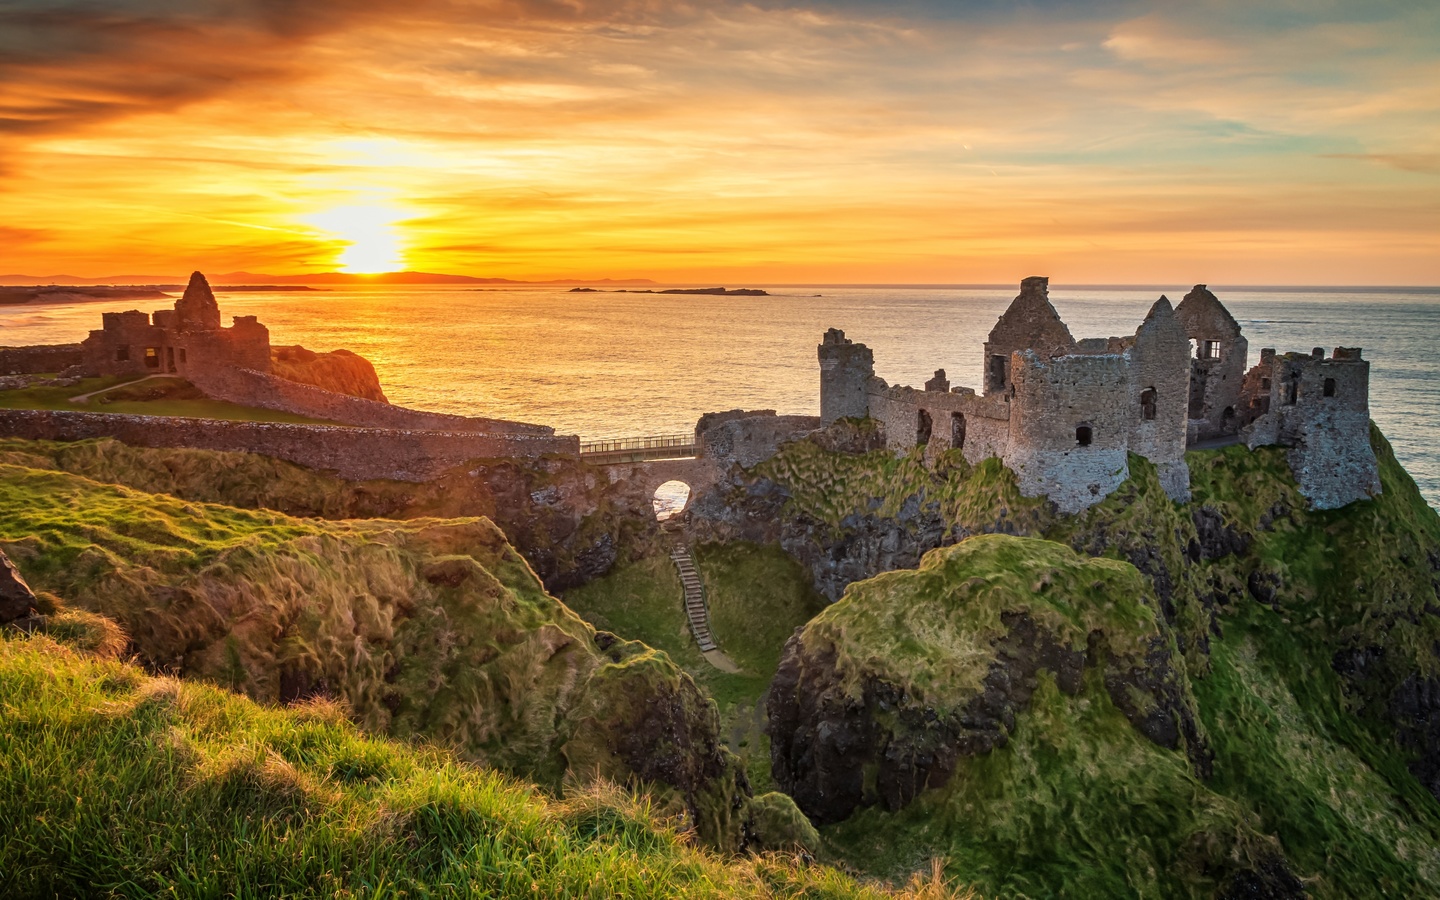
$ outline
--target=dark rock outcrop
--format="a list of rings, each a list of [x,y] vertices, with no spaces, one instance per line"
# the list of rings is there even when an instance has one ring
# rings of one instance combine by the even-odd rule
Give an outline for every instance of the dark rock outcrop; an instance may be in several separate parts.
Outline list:
[[[1039,672],[1049,672],[1062,693],[1080,694],[1087,668],[1100,668],[1110,698],[1140,733],[1164,748],[1186,750],[1198,775],[1208,776],[1211,757],[1182,677],[1176,670],[1155,612],[1148,637],[1108,634],[1096,627],[1084,635],[1056,633],[1047,597],[1068,607],[1071,589],[1113,593],[1143,590],[1139,573],[1088,567],[1081,559],[1050,543],[989,535],[944,551],[945,559],[928,558],[920,572],[888,577],[884,589],[871,582],[792,637],[786,646],[768,701],[773,776],[809,817],[822,824],[843,820],[861,806],[878,804],[893,812],[909,804],[921,791],[946,785],[961,759],[1004,747],[1037,687]],[[1002,603],[986,672],[973,689],[954,683],[921,687],[909,680],[926,670],[964,667],[944,648],[972,645],[997,624],[978,625],[976,605]],[[904,633],[884,635],[880,646],[871,646],[870,625],[879,622]],[[925,623],[906,631],[910,618]],[[907,613],[889,608],[904,603]],[[933,572],[944,568],[943,582]]]
[[[37,604],[36,597],[18,570],[5,554],[0,551],[0,626],[29,616]]]

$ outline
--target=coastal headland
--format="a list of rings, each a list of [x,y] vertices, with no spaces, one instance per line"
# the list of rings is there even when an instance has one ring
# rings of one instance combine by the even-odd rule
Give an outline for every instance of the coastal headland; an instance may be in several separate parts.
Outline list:
[[[57,884],[38,852],[67,827],[110,885],[184,863],[158,808],[171,802],[205,825],[194,838],[221,876],[319,865],[289,843],[339,841],[417,891],[433,877],[488,879],[522,845],[553,860],[545,890],[600,883],[625,893],[651,864],[742,897],[759,880],[779,895],[879,895],[1262,897],[1435,895],[1440,883],[1440,523],[1369,418],[1368,362],[1358,347],[1249,352],[1239,324],[1204,284],[1175,304],[1160,296],[1130,336],[1077,339],[1049,303],[1047,279],[1029,278],[988,337],[977,389],[953,384],[943,369],[918,388],[877,378],[873,351],[836,328],[816,337],[816,416],[737,409],[703,415],[689,435],[584,443],[544,425],[407,409],[388,402],[371,365],[353,353],[277,345],[253,316],[223,322],[208,281],[197,272],[171,309],[107,313],[82,345],[0,349],[0,625],[0,702],[25,714],[0,720],[0,735],[33,765],[0,768],[0,811],[28,837],[2,857],[34,891]],[[656,516],[656,492],[679,481],[689,490],[674,515]],[[112,854],[90,845],[110,819],[123,823]],[[146,766],[125,768],[120,747],[142,748]],[[610,861],[577,869],[603,843]]]

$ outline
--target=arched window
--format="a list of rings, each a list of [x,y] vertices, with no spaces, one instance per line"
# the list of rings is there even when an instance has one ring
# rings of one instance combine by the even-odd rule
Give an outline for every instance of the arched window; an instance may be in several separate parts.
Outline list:
[[[1152,387],[1142,391],[1140,398],[1142,418],[1146,420],[1154,420],[1156,416],[1157,391]]]
[[[966,416],[962,413],[957,412],[952,414],[952,448],[961,449],[964,447],[966,436]]]
[[[1076,428],[1076,441],[1078,446],[1085,447],[1090,446],[1093,438],[1093,434],[1091,426],[1082,424]]]
[[[917,416],[916,446],[923,447],[929,444],[933,428],[932,418],[926,410],[920,409]]]

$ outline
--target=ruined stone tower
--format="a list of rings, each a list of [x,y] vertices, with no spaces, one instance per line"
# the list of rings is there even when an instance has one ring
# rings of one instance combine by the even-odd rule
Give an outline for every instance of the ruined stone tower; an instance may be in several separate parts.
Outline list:
[[[1136,331],[1130,351],[1129,407],[1131,411],[1129,450],[1156,462],[1162,486],[1173,500],[1186,501],[1190,498],[1189,471],[1184,456],[1187,445],[1190,366],[1190,346],[1187,333],[1167,298],[1162,295]]]
[[[872,350],[863,344],[857,344],[845,338],[843,331],[831,328],[826,332],[818,349],[821,380],[821,419],[828,424],[845,417],[865,418],[869,413],[868,384],[874,373]]]
[[[200,271],[193,272],[183,296],[174,305],[174,329],[181,332],[215,331],[221,329],[221,316],[218,304],[205,276]]]
[[[1075,339],[1048,299],[1048,277],[1032,276],[1021,281],[1020,292],[996,323],[984,345],[984,394],[1004,393],[1011,385],[1011,355],[1019,351],[1032,350],[1042,357],[1052,357],[1071,352],[1075,346]]]
[[[1257,416],[1242,432],[1249,446],[1276,445],[1288,447],[1287,458],[1302,494],[1318,509],[1337,508],[1381,493],[1377,460],[1370,442],[1368,402],[1369,361],[1363,360],[1360,348],[1336,348],[1328,359],[1320,347],[1308,354],[1292,353],[1277,356],[1273,349],[1263,349],[1260,363],[1245,377],[1245,407]]]
[[[1248,344],[1237,321],[1204,284],[1197,284],[1174,310],[1193,345],[1188,412],[1193,428],[1192,440],[1203,440],[1236,434],[1241,426],[1239,401],[1246,369]]]

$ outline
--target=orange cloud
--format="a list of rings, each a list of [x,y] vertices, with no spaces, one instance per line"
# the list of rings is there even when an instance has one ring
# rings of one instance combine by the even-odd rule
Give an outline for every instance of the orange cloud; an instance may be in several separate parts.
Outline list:
[[[1234,28],[1173,11],[1120,15],[956,15],[950,7],[694,5],[640,3],[266,2],[119,0],[109,6],[24,0],[0,16],[0,157],[10,239],[3,269],[39,272],[185,271],[198,265],[290,274],[400,257],[409,268],[514,277],[641,275],[679,280],[1011,281],[1020,269],[1080,280],[1300,281],[1374,281],[1440,282],[1440,206],[1430,164],[1440,151],[1440,22],[1422,5],[1363,22],[1243,20]]]

